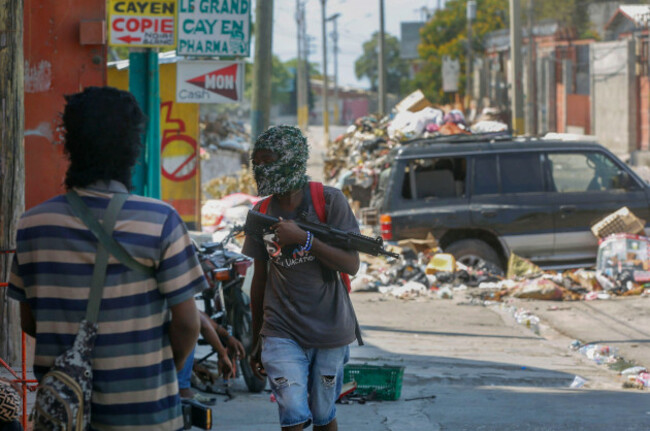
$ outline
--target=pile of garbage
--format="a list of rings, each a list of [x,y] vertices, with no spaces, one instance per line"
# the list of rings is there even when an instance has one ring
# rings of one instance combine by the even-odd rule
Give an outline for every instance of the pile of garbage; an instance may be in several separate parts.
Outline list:
[[[646,368],[641,366],[635,366],[622,371],[621,374],[625,379],[623,386],[626,388],[630,388],[641,389],[650,388],[650,374]]]
[[[251,171],[247,166],[242,165],[240,171],[233,174],[220,176],[212,179],[203,185],[203,191],[208,200],[218,200],[235,193],[241,193],[253,196],[257,194],[257,186]]]
[[[608,216],[592,227],[592,231],[600,241],[597,266],[590,269],[581,268],[560,272],[543,270],[533,263],[515,254],[511,254],[505,274],[499,267],[485,263],[478,267],[468,267],[454,260],[454,256],[442,252],[431,234],[427,239],[399,241],[395,251],[400,253],[400,259],[386,259],[363,256],[361,270],[352,282],[352,289],[359,291],[373,290],[402,299],[409,299],[422,296],[444,298],[452,298],[455,292],[462,291],[478,301],[501,301],[506,297],[556,301],[597,300],[609,299],[615,296],[650,295],[650,238],[642,235],[645,224],[625,207]]]
[[[233,120],[225,113],[218,114],[210,113],[202,118],[199,125],[200,131],[200,145],[205,148],[214,151],[222,149],[244,153],[250,152],[250,133],[248,133],[243,122]]]
[[[599,365],[604,365],[611,369],[619,372],[619,375],[623,377],[623,388],[645,389],[650,387],[650,374],[645,366],[640,366],[626,360],[620,356],[617,348],[601,343],[592,343],[584,344],[578,340],[574,340],[569,347],[571,350],[579,352],[580,354]]]
[[[368,206],[370,197],[378,181],[379,174],[387,165],[387,156],[391,149],[419,138],[427,138],[443,135],[503,133],[508,131],[508,125],[495,119],[493,108],[487,108],[474,124],[469,125],[462,111],[452,106],[434,107],[425,97],[419,89],[397,104],[392,113],[384,117],[374,115],[358,118],[345,133],[337,138],[328,149],[324,164],[324,177],[328,183],[335,184],[361,203],[361,207]]]
[[[229,194],[218,199],[209,199],[204,202],[201,211],[201,221],[202,231],[208,233],[228,232],[235,226],[243,226],[245,222],[248,211],[261,199],[254,194],[250,194],[243,192],[238,192]]]

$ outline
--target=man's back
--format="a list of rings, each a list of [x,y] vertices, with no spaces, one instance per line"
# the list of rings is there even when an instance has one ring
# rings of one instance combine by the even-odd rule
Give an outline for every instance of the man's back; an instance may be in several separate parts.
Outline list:
[[[205,282],[183,223],[172,207],[160,201],[131,195],[118,216],[113,237],[141,264],[157,268],[155,278],[150,278],[125,266],[110,256],[99,319],[99,332],[93,353],[93,382],[92,425],[99,429],[148,429],[177,430],[182,428],[175,367],[168,334],[169,308],[190,298]],[[64,196],[58,196],[26,212],[19,224],[16,259],[13,266],[9,293],[14,299],[27,301],[36,320],[36,345],[34,372],[39,379],[53,363],[55,358],[70,347],[85,313],[98,241],[85,225],[74,216]],[[89,188],[76,189],[95,216],[100,220],[113,192],[127,192],[123,185],[114,181],[109,184],[97,183]]]

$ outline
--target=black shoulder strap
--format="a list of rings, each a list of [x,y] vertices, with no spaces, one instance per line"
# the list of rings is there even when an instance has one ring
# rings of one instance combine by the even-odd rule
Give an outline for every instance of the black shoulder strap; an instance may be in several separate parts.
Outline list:
[[[112,236],[108,234],[93,215],[80,197],[75,191],[71,190],[65,195],[72,208],[76,216],[80,218],[85,225],[90,229],[107,251],[120,261],[124,265],[132,269],[140,272],[150,277],[154,276],[155,272],[153,267],[149,267],[138,262],[132,257],[126,251]],[[123,195],[123,199],[122,203],[128,198],[128,194],[120,193],[118,195]]]
[[[99,242],[95,259],[88,302],[86,312],[86,320],[92,323],[96,323],[98,319],[105,281],[109,255],[105,247]],[[104,217],[103,228],[109,236],[111,236],[120,210],[129,195],[123,194],[114,194],[107,207]]]

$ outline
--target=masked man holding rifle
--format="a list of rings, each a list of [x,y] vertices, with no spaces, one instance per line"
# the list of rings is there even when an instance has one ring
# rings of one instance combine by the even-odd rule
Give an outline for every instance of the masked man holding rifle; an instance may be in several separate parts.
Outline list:
[[[247,235],[242,252],[255,259],[255,271],[251,289],[254,340],[259,340],[258,347],[251,356],[251,364],[258,377],[266,374],[278,403],[281,428],[286,431],[299,430],[313,421],[315,430],[337,430],[335,402],[341,392],[344,365],[349,359],[349,344],[358,339],[361,344],[356,316],[341,274],[355,274],[360,266],[358,252],[334,247],[319,240],[310,232],[300,228],[293,220],[301,216],[312,222],[322,222],[341,230],[359,232],[357,221],[341,190],[309,182],[306,172],[309,150],[307,141],[298,128],[277,125],[258,137],[253,150],[252,164],[259,195],[269,197],[257,204],[254,210],[279,218],[279,222],[262,236]]]

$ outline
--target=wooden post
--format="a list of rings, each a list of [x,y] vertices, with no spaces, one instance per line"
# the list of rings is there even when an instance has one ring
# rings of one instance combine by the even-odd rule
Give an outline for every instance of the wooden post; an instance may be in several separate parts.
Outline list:
[[[17,222],[24,209],[24,152],[23,139],[24,127],[23,16],[23,0],[0,0],[0,78],[0,143],[0,250],[14,249]],[[19,364],[21,349],[21,334],[18,303],[7,298],[7,289],[0,286],[0,357],[10,364]],[[13,254],[0,253],[0,284],[8,280]]]

